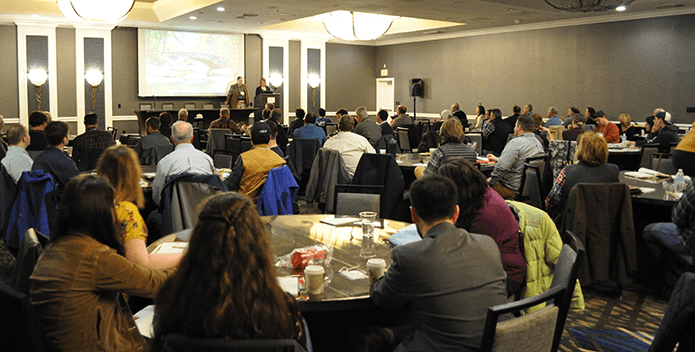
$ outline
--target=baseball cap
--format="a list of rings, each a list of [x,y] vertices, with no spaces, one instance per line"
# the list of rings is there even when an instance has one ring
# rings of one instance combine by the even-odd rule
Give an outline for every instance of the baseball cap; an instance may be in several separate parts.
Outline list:
[[[251,129],[251,132],[252,140],[257,138],[258,137],[263,136],[267,136],[270,138],[271,134],[270,133],[270,128],[266,122],[260,121],[255,123],[254,123]]]

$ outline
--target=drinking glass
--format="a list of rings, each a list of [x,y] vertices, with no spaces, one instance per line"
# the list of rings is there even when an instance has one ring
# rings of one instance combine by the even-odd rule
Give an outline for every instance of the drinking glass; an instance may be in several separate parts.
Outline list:
[[[372,257],[376,255],[376,244],[374,240],[374,223],[377,214],[374,212],[360,212],[359,214],[360,216],[363,236],[362,237],[362,243],[360,255],[362,257]]]

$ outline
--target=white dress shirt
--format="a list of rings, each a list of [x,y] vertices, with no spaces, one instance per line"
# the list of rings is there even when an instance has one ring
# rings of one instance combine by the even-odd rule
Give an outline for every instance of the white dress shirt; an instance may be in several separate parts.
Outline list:
[[[2,160],[2,163],[5,167],[13,179],[16,184],[19,180],[22,174],[22,172],[31,170],[33,164],[33,160],[25,149],[21,147],[15,146],[9,146],[6,155]]]
[[[210,175],[215,173],[215,169],[213,161],[211,157],[205,153],[194,148],[191,143],[181,143],[175,147],[175,150],[162,159],[157,165],[157,169],[156,176],[152,184],[153,198],[154,202],[158,205],[160,205],[161,193],[166,183],[171,176],[186,173],[197,175]]]
[[[324,145],[324,148],[335,150],[339,152],[347,170],[351,178],[353,177],[357,166],[363,153],[375,153],[376,151],[365,137],[352,132],[339,132],[338,134],[328,139]]]

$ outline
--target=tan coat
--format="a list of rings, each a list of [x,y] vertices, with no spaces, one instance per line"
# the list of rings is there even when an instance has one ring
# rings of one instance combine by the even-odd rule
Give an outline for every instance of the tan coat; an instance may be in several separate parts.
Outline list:
[[[89,236],[77,235],[63,238],[51,244],[43,251],[32,274],[30,295],[31,301],[39,316],[43,327],[47,334],[63,352],[78,351],[144,351],[148,349],[147,343],[137,329],[131,312],[121,293],[146,297],[154,297],[157,291],[174,269],[163,272],[147,269],[131,262],[111,248],[98,242]]]

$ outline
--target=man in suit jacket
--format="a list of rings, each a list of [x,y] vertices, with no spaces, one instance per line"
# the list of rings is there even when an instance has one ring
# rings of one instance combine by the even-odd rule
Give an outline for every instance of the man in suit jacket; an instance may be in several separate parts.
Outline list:
[[[488,236],[473,234],[454,226],[459,210],[457,205],[456,188],[452,181],[437,175],[431,175],[414,182],[411,188],[411,216],[416,225],[422,240],[395,247],[391,252],[392,262],[386,274],[375,283],[371,296],[376,305],[386,308],[398,309],[408,304],[412,305],[412,330],[405,335],[396,351],[477,351],[480,345],[488,307],[506,303],[505,273],[501,261],[500,253],[494,241]],[[394,338],[392,342],[397,342],[397,335],[386,333]]]
[[[377,114],[377,119],[376,117],[377,122],[381,128],[382,132],[382,135],[387,135],[389,134],[394,135],[394,131],[393,130],[389,123],[387,122],[388,118],[388,112],[382,109]]]
[[[146,119],[146,127],[147,135],[142,136],[134,148],[134,151],[138,154],[139,158],[140,164],[145,165],[157,164],[151,159],[154,157],[153,152],[154,148],[158,146],[170,146],[172,151],[174,147],[170,139],[161,134],[159,130],[161,124],[159,118],[155,116]]]
[[[469,127],[469,124],[466,113],[464,111],[460,110],[460,107],[458,103],[454,103],[451,107],[452,115],[458,118],[460,121],[464,129]]]
[[[246,86],[243,82],[243,77],[239,76],[237,79],[237,83],[229,87],[229,91],[227,93],[227,98],[224,104],[229,104],[231,109],[244,108],[249,107],[249,101],[248,92]]]

